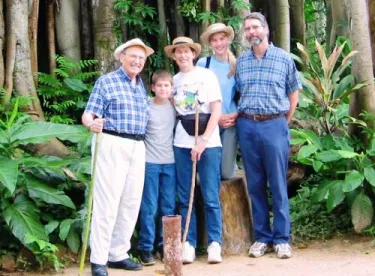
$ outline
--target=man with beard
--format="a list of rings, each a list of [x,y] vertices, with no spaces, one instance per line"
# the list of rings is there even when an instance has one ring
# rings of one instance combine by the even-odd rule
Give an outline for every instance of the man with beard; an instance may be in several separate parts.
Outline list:
[[[262,14],[255,12],[245,17],[245,36],[251,47],[237,61],[235,78],[237,83],[237,88],[241,95],[238,107],[239,117],[237,123],[237,133],[241,150],[248,188],[249,195],[251,199],[255,234],[255,243],[249,248],[249,256],[258,258],[274,248],[278,258],[284,259],[292,257],[292,251],[289,244],[290,236],[290,221],[286,177],[289,149],[289,131],[288,124],[294,112],[298,102],[298,91],[302,88],[295,65],[289,54],[268,42],[269,29],[266,19]],[[273,228],[270,224],[270,209],[267,192],[268,183],[272,196]]]

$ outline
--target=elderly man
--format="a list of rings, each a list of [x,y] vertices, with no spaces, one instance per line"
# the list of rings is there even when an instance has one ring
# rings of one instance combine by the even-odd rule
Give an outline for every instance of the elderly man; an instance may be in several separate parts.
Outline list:
[[[108,275],[106,268],[107,261],[109,267],[130,270],[141,270],[143,266],[132,261],[127,253],[130,248],[130,241],[137,219],[141,201],[144,181],[145,159],[145,146],[143,142],[148,118],[148,105],[145,87],[139,75],[143,68],[147,57],[155,51],[148,47],[139,39],[133,39],[117,47],[114,53],[115,58],[120,61],[121,66],[118,70],[104,75],[97,80],[82,117],[83,124],[92,132],[97,134],[102,132],[97,157],[96,175],[94,181],[94,198],[90,240],[91,252],[90,261],[93,276],[104,276]],[[94,135],[93,142],[99,135]]]
[[[236,73],[235,77],[241,97],[238,106],[239,118],[237,122],[237,132],[246,174],[248,189],[252,202],[252,209],[256,242],[250,248],[249,253],[250,257],[259,257],[271,250],[273,245],[278,257],[283,259],[292,257],[292,251],[289,244],[290,234],[290,221],[286,177],[288,163],[289,143],[289,132],[288,123],[293,115],[298,101],[298,92],[302,87],[293,61],[288,53],[268,42],[269,31],[267,21],[263,15],[255,12],[245,17],[245,35],[252,48],[247,51],[237,60]],[[273,229],[270,224],[268,197],[267,192],[267,182],[272,195]]]

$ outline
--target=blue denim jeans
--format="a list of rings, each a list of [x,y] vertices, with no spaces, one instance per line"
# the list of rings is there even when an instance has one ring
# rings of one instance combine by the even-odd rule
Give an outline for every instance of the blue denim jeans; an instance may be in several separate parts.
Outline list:
[[[197,171],[199,175],[201,191],[204,205],[206,228],[208,236],[208,244],[215,241],[221,244],[222,236],[222,216],[219,196],[220,188],[220,171],[221,149],[219,146],[214,148],[206,148],[202,154],[200,159],[197,163]],[[176,162],[177,186],[177,192],[179,203],[180,212],[182,217],[182,231],[184,231],[189,202],[192,172],[191,149],[187,148],[174,147],[174,150]],[[192,246],[197,247],[197,225],[195,212],[193,203],[193,208],[187,238],[187,240]]]
[[[139,240],[138,249],[152,251],[154,243],[158,246],[161,246],[163,241],[162,234],[162,229],[161,216],[175,215],[176,190],[176,183],[175,164],[161,164],[147,163],[146,161],[145,176],[145,180],[140,211],[140,219],[139,217],[140,227]],[[154,220],[158,212],[157,222]],[[158,225],[157,230],[155,235],[156,225]],[[155,236],[157,236],[156,241],[155,240]]]
[[[264,121],[255,121],[240,117],[237,121],[237,132],[245,170],[248,189],[252,205],[253,219],[255,234],[255,240],[260,242],[277,244],[289,242],[290,236],[290,223],[289,206],[287,190],[286,175],[288,166],[289,144],[289,130],[287,121],[285,117]],[[268,181],[272,196],[273,224],[273,231],[270,226],[269,207],[267,193],[267,183]]]
[[[225,180],[229,179],[233,177],[236,165],[237,149],[237,139],[236,128],[237,127],[233,126],[232,127],[224,129],[220,129],[220,135],[222,146],[221,170],[221,179]]]

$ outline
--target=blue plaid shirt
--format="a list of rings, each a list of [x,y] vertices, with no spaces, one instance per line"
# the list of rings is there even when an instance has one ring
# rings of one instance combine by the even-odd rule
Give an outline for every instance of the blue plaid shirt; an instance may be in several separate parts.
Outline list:
[[[137,80],[135,85],[132,85],[130,77],[126,74],[121,66],[118,70],[111,72],[100,77],[96,82],[86,107],[85,112],[91,113],[101,118],[105,118],[104,129],[115,131],[121,133],[144,135],[146,130],[146,126],[149,115],[149,107],[146,90],[140,77],[137,75]]]
[[[289,112],[290,104],[288,95],[292,92],[303,89],[293,60],[286,51],[272,45],[272,42],[262,58],[259,61],[251,49],[247,51],[237,60],[236,73],[235,77],[236,81],[236,86],[241,95],[238,106],[238,112],[243,112],[249,114],[256,114],[265,115],[285,113]]]

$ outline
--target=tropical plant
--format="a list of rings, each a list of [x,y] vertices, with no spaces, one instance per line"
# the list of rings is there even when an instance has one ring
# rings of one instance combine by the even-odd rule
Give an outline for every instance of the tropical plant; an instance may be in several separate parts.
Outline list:
[[[351,64],[351,58],[358,52],[352,51],[346,55],[343,51],[346,45],[346,41],[340,45],[335,47],[331,55],[327,57],[321,44],[316,41],[316,49],[319,57],[318,62],[312,52],[299,43],[297,45],[301,57],[292,54],[292,56],[302,67],[303,72],[300,75],[303,82],[303,89],[301,96],[299,114],[303,119],[310,119],[318,123],[318,127],[326,134],[333,133],[339,128],[347,124],[349,119],[347,117],[349,105],[349,100],[348,96],[366,85],[364,82],[354,83],[354,78],[351,74],[347,74],[347,69]]]
[[[337,45],[328,59],[322,46],[316,41],[316,47],[319,58],[317,62],[312,53],[299,44],[297,45],[302,57],[292,56],[301,64],[304,71],[301,75],[304,88],[301,95],[300,105],[298,109],[298,116],[316,123],[315,131],[307,129],[295,129],[291,130],[292,138],[292,144],[300,145],[299,153],[293,158],[298,162],[312,167],[315,172],[322,175],[323,179],[314,193],[312,204],[325,199],[327,210],[331,211],[345,200],[350,206],[352,221],[355,231],[360,232],[372,223],[373,215],[373,200],[375,188],[375,174],[374,165],[371,159],[375,156],[375,140],[374,131],[363,121],[350,117],[348,111],[349,95],[366,85],[365,83],[354,83],[353,77],[348,69],[350,65],[350,59],[357,53],[346,48],[347,54],[343,53],[347,42]],[[360,127],[370,143],[365,144],[355,137],[350,136],[347,131],[349,124],[355,124]],[[363,114],[364,118],[370,118],[371,114]]]
[[[60,266],[58,260],[52,255],[56,249],[52,242],[57,241],[61,242],[66,240],[69,247],[72,251],[77,252],[80,245],[79,231],[81,227],[82,211],[77,212],[77,206],[65,192],[77,191],[77,183],[88,183],[87,178],[89,163],[88,158],[80,159],[78,155],[65,159],[47,156],[32,156],[28,146],[32,144],[37,144],[45,142],[55,137],[75,143],[80,143],[87,140],[89,136],[88,131],[81,126],[72,126],[39,121],[31,121],[29,116],[18,112],[18,100],[16,100],[14,108],[10,114],[3,113],[4,119],[0,119],[0,202],[1,214],[6,225],[0,225],[2,233],[9,231],[25,246],[35,254],[39,262],[51,261],[57,270]],[[54,231],[58,233],[59,240],[54,237]]]
[[[56,56],[57,67],[54,71],[54,74],[38,73],[38,77],[39,85],[37,90],[42,100],[46,119],[54,123],[73,124],[78,122],[85,106],[93,86],[92,83],[94,78],[98,76],[98,72],[94,71],[84,72],[94,66],[98,62],[95,60],[81,60],[77,62],[73,61],[67,57],[63,56]]]
[[[312,166],[316,172],[324,175],[324,179],[317,189],[313,197],[314,202],[326,200],[327,211],[331,211],[342,202],[346,197],[351,208],[352,220],[356,232],[360,232],[372,223],[373,215],[374,214],[372,200],[375,190],[375,175],[374,164],[371,159],[375,154],[375,139],[374,132],[365,126],[362,127],[371,141],[370,145],[367,147],[349,136],[335,136],[327,134],[318,138],[317,134],[309,130],[292,130],[292,143],[303,145],[299,151],[295,158],[298,162]]]

